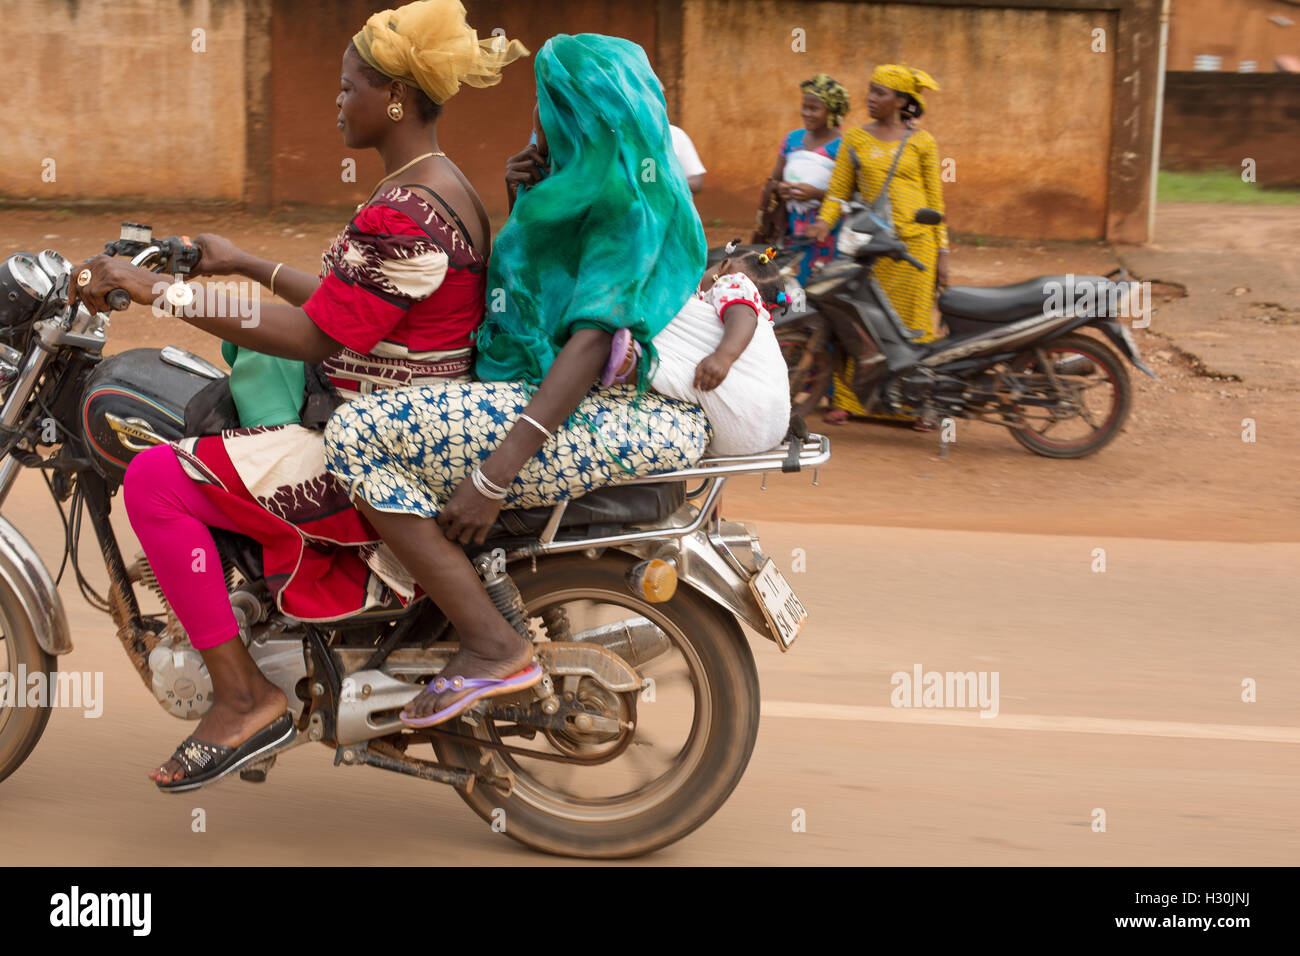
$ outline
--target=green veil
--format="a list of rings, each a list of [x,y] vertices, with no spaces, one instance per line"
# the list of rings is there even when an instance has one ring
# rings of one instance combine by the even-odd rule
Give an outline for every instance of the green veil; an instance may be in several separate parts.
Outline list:
[[[642,48],[627,40],[594,34],[552,37],[535,58],[540,123],[548,141],[551,172],[531,189],[521,189],[509,220],[496,238],[490,262],[486,314],[477,336],[477,375],[481,380],[540,382],[570,335],[579,328],[630,329],[649,359],[641,363],[641,388],[645,388],[654,359],[650,340],[669,323],[695,290],[704,270],[706,251],[702,227],[683,174],[673,154],[664,96]]]

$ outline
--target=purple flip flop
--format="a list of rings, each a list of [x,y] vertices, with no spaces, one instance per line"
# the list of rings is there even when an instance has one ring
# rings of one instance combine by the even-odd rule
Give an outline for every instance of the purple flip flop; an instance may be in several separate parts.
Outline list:
[[[610,351],[610,356],[601,374],[599,381],[602,386],[608,386],[616,384],[622,384],[628,380],[635,371],[635,363],[631,371],[621,376],[617,374],[619,369],[625,362],[629,349],[633,350],[639,360],[642,353],[640,344],[632,339],[631,331],[625,327],[614,333]]]
[[[510,693],[529,688],[540,682],[543,676],[543,669],[535,663],[527,668],[503,679],[453,677],[449,679],[441,676],[434,679],[424,693],[432,692],[436,694],[467,689],[473,690],[448,707],[422,718],[410,718],[405,709],[398,715],[401,722],[408,727],[421,728],[433,726],[451,719],[462,713],[478,700]]]

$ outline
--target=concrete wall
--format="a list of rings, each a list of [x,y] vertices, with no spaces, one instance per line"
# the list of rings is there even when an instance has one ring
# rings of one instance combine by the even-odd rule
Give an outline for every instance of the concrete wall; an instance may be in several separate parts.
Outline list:
[[[1167,75],[1161,161],[1162,168],[1177,170],[1200,170],[1224,167],[1241,172],[1244,158],[1254,159],[1256,183],[1275,186],[1300,186],[1300,153],[1296,132],[1300,127],[1300,75],[1287,73],[1247,74],[1204,72],[1172,72]]]
[[[335,123],[341,57],[348,42],[378,5],[372,0],[275,0],[272,18],[274,61],[271,80],[271,115],[272,193],[275,201],[351,205],[364,200],[384,171],[373,151],[354,153],[345,149]],[[439,145],[473,182],[491,214],[505,215],[504,161],[528,144],[536,92],[531,56],[506,67],[500,85],[486,89],[464,88],[446,105],[438,125]],[[596,32],[625,37],[642,45],[654,62],[655,20],[652,7],[604,0],[550,0],[528,3],[505,0],[468,0],[469,23],[484,37],[498,27],[536,53],[548,37],[560,33]],[[356,160],[357,182],[342,181],[343,160]]]
[[[628,37],[644,47],[665,85],[672,118],[690,132],[711,172],[699,202],[703,218],[747,221],[783,134],[798,124],[798,82],[818,71],[832,72],[850,87],[856,106],[848,122],[864,123],[866,81],[875,63],[900,60],[928,69],[943,85],[924,120],[957,175],[945,188],[955,230],[1009,236],[1146,240],[1159,0],[899,0],[468,0],[470,19],[483,36],[499,27],[535,50],[553,33],[600,32]],[[26,28],[0,34],[9,87],[0,137],[0,197],[242,200],[256,207],[298,202],[346,208],[365,196],[383,173],[374,154],[347,155],[334,124],[340,58],[348,40],[379,3],[370,0],[6,0],[4,9]],[[447,105],[440,127],[441,145],[475,183],[492,213],[504,212],[503,165],[527,141],[534,91],[532,60],[513,63],[498,88],[464,90]],[[57,181],[41,183],[41,159],[57,161]],[[206,53],[191,52],[192,30],[205,29]],[[805,53],[790,46],[795,28],[805,31]],[[355,182],[342,177],[344,159],[356,159]],[[1105,51],[1094,51],[1097,30],[1105,31]]]
[[[1093,29],[1104,29],[1114,38],[1115,15],[1107,12],[934,6],[893,3],[804,3],[797,0],[686,0],[681,124],[693,138],[709,173],[709,190],[700,197],[703,214],[730,218],[751,214],[784,134],[800,125],[798,82],[818,72],[830,73],[850,89],[852,108],[845,128],[870,122],[865,103],[871,69],[881,62],[901,62],[927,70],[943,90],[927,95],[928,110],[921,124],[937,138],[941,157],[951,162],[957,180],[943,184],[951,223],[957,230],[1008,236],[1079,238],[1104,236],[1108,201],[1114,60],[1113,43],[1103,52],[1093,52]],[[795,30],[804,30],[806,53],[797,50]]]
[[[245,13],[244,0],[3,0],[5,29],[0,31],[0,61],[5,65],[3,123],[0,129],[0,195],[25,199],[148,197],[158,199],[241,199],[244,187],[246,99],[244,75]],[[193,52],[195,28],[204,30],[205,52]],[[54,182],[42,180],[52,159]]]
[[[1223,71],[1236,72],[1242,60],[1256,61],[1258,72],[1272,72],[1274,59],[1280,55],[1300,56],[1300,3],[1295,0],[1172,0],[1169,28],[1168,69],[1172,71],[1192,71],[1197,55],[1205,54],[1221,56]],[[1276,15],[1295,21],[1290,27],[1274,24],[1269,18]]]

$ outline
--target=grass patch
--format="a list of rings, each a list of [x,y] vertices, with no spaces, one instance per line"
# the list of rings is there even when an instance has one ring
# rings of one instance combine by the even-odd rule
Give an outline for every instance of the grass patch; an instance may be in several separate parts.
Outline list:
[[[1272,205],[1300,205],[1300,189],[1270,189],[1255,183],[1242,182],[1240,172],[1225,169],[1199,172],[1159,171],[1157,189],[1157,202],[1209,202]]]

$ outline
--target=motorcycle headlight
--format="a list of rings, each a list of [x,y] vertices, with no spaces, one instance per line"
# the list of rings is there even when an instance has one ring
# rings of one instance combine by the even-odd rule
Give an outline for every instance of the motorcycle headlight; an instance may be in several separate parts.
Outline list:
[[[12,255],[0,265],[0,327],[8,328],[20,324],[29,319],[53,288],[53,282],[31,254],[23,252]]]

